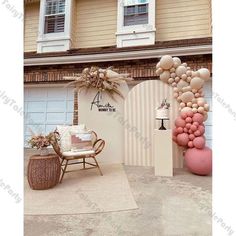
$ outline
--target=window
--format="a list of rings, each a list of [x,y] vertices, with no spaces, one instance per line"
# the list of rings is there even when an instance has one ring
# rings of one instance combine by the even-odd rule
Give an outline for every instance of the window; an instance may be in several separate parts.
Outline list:
[[[51,33],[55,33],[64,32],[65,24],[65,0],[46,0],[45,19],[44,33],[46,34]]]
[[[124,26],[148,24],[148,1],[146,0],[129,0],[125,2],[124,11]]]

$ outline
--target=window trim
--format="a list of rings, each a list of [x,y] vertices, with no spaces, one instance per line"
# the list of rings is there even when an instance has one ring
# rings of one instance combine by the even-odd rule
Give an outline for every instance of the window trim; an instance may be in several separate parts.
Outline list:
[[[39,53],[44,52],[44,47],[46,48],[47,46],[47,52],[60,51],[65,51],[70,49],[71,41],[71,29],[73,0],[65,0],[65,15],[64,32],[46,33],[45,35],[44,30],[45,25],[46,7],[46,0],[41,0],[40,3],[39,25],[39,27],[37,45],[37,52]]]
[[[124,0],[118,0],[117,2],[118,6],[117,17],[117,30],[116,34],[117,40],[117,47],[126,47],[123,45],[127,43],[128,46],[137,46],[140,44],[137,44],[138,39],[143,39],[141,44],[139,45],[145,45],[154,44],[155,42],[155,36],[156,28],[155,24],[156,6],[156,0],[149,0],[148,5],[149,8],[148,13],[148,24],[134,25],[128,26],[124,26],[124,7],[125,5]],[[150,10],[150,9],[154,9],[155,10]]]

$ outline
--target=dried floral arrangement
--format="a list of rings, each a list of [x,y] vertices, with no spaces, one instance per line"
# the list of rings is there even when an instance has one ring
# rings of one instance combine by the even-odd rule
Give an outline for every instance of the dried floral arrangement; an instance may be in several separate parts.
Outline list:
[[[47,135],[33,135],[29,141],[27,142],[30,144],[31,148],[33,148],[42,149],[42,148],[50,146],[54,141],[54,138],[52,133],[51,133]]]
[[[128,75],[130,74],[120,74],[113,70],[113,67],[109,67],[106,69],[102,69],[98,67],[94,66],[93,67],[84,69],[81,74],[75,75],[76,76],[64,77],[67,79],[71,79],[76,80],[69,83],[68,86],[73,85],[75,85],[76,88],[79,93],[82,89],[88,90],[92,88],[94,88],[98,90],[98,92],[106,92],[109,96],[115,100],[114,94],[115,95],[117,95],[123,98],[124,98],[122,94],[119,90],[119,87],[122,82],[134,80]]]
[[[169,109],[170,105],[171,104],[167,101],[166,97],[165,99],[163,99],[161,104],[159,108],[157,109],[163,109],[161,108]]]

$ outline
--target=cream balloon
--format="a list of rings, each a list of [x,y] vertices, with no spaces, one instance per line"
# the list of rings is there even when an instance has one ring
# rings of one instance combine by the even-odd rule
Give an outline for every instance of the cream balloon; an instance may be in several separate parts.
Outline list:
[[[160,67],[160,62],[158,62],[156,66],[156,69],[159,69]]]
[[[182,65],[181,65],[176,68],[176,72],[177,76],[181,77],[183,74],[186,74],[187,68]]]
[[[189,85],[186,81],[180,80],[177,85],[178,88],[181,89],[184,87],[190,86]]]
[[[182,88],[182,92],[184,92],[191,91],[191,87],[189,86],[185,87]]]
[[[198,70],[199,74],[199,75],[204,81],[208,81],[210,78],[210,71],[209,70],[205,68],[202,68]]]
[[[162,57],[160,61],[160,64],[161,68],[168,70],[173,66],[174,62],[173,58],[170,56],[168,55],[166,55]]]
[[[181,109],[181,114],[184,113],[191,111],[192,111],[192,108],[188,107],[183,107],[185,108]]]
[[[204,80],[202,80],[202,79],[198,77],[194,77],[194,79],[193,77],[190,83],[190,87],[191,85],[192,89],[197,89],[197,90],[201,88],[202,88],[203,84],[204,84]]]
[[[173,78],[169,78],[168,81],[169,84],[171,84],[175,81],[174,80]]]
[[[161,80],[166,83],[167,83],[167,82],[170,77],[170,72],[168,71],[163,71],[160,76],[160,80]]]
[[[173,57],[174,65],[175,68],[181,65],[181,61],[180,58],[176,57]]]
[[[188,91],[186,92],[184,92],[181,96],[181,100],[185,103],[191,102],[194,97],[194,94],[192,92]]]
[[[177,84],[180,80],[180,78],[179,77],[175,77],[175,81]]]
[[[164,69],[160,68],[156,70],[156,75],[159,76],[160,76],[163,71],[163,70]]]

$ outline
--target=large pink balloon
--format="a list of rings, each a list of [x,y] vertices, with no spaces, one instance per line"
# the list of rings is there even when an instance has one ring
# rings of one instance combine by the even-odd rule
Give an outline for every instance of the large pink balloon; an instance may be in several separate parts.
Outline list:
[[[186,122],[185,124],[185,120],[184,120],[180,117],[178,117],[175,121],[175,125],[178,127],[183,127],[184,129]]]
[[[197,123],[202,124],[204,120],[204,116],[203,115],[199,113],[195,113],[193,116],[192,120],[194,121],[192,122],[199,122]]]
[[[190,129],[191,125],[192,124],[188,123],[184,126],[188,129]]]
[[[193,141],[194,148],[195,147],[199,149],[203,149],[205,146],[205,140],[201,135],[200,137],[196,137]]]
[[[187,145],[189,141],[189,139],[188,134],[184,133],[177,135],[177,141],[178,145],[183,146],[187,146]]]
[[[204,149],[200,149],[194,148],[188,149],[185,153],[185,161],[186,165],[191,172],[198,175],[208,175],[211,173],[212,169],[212,151],[210,148],[206,147]]]
[[[191,125],[191,129],[194,133],[197,129],[197,126],[195,125]]]

